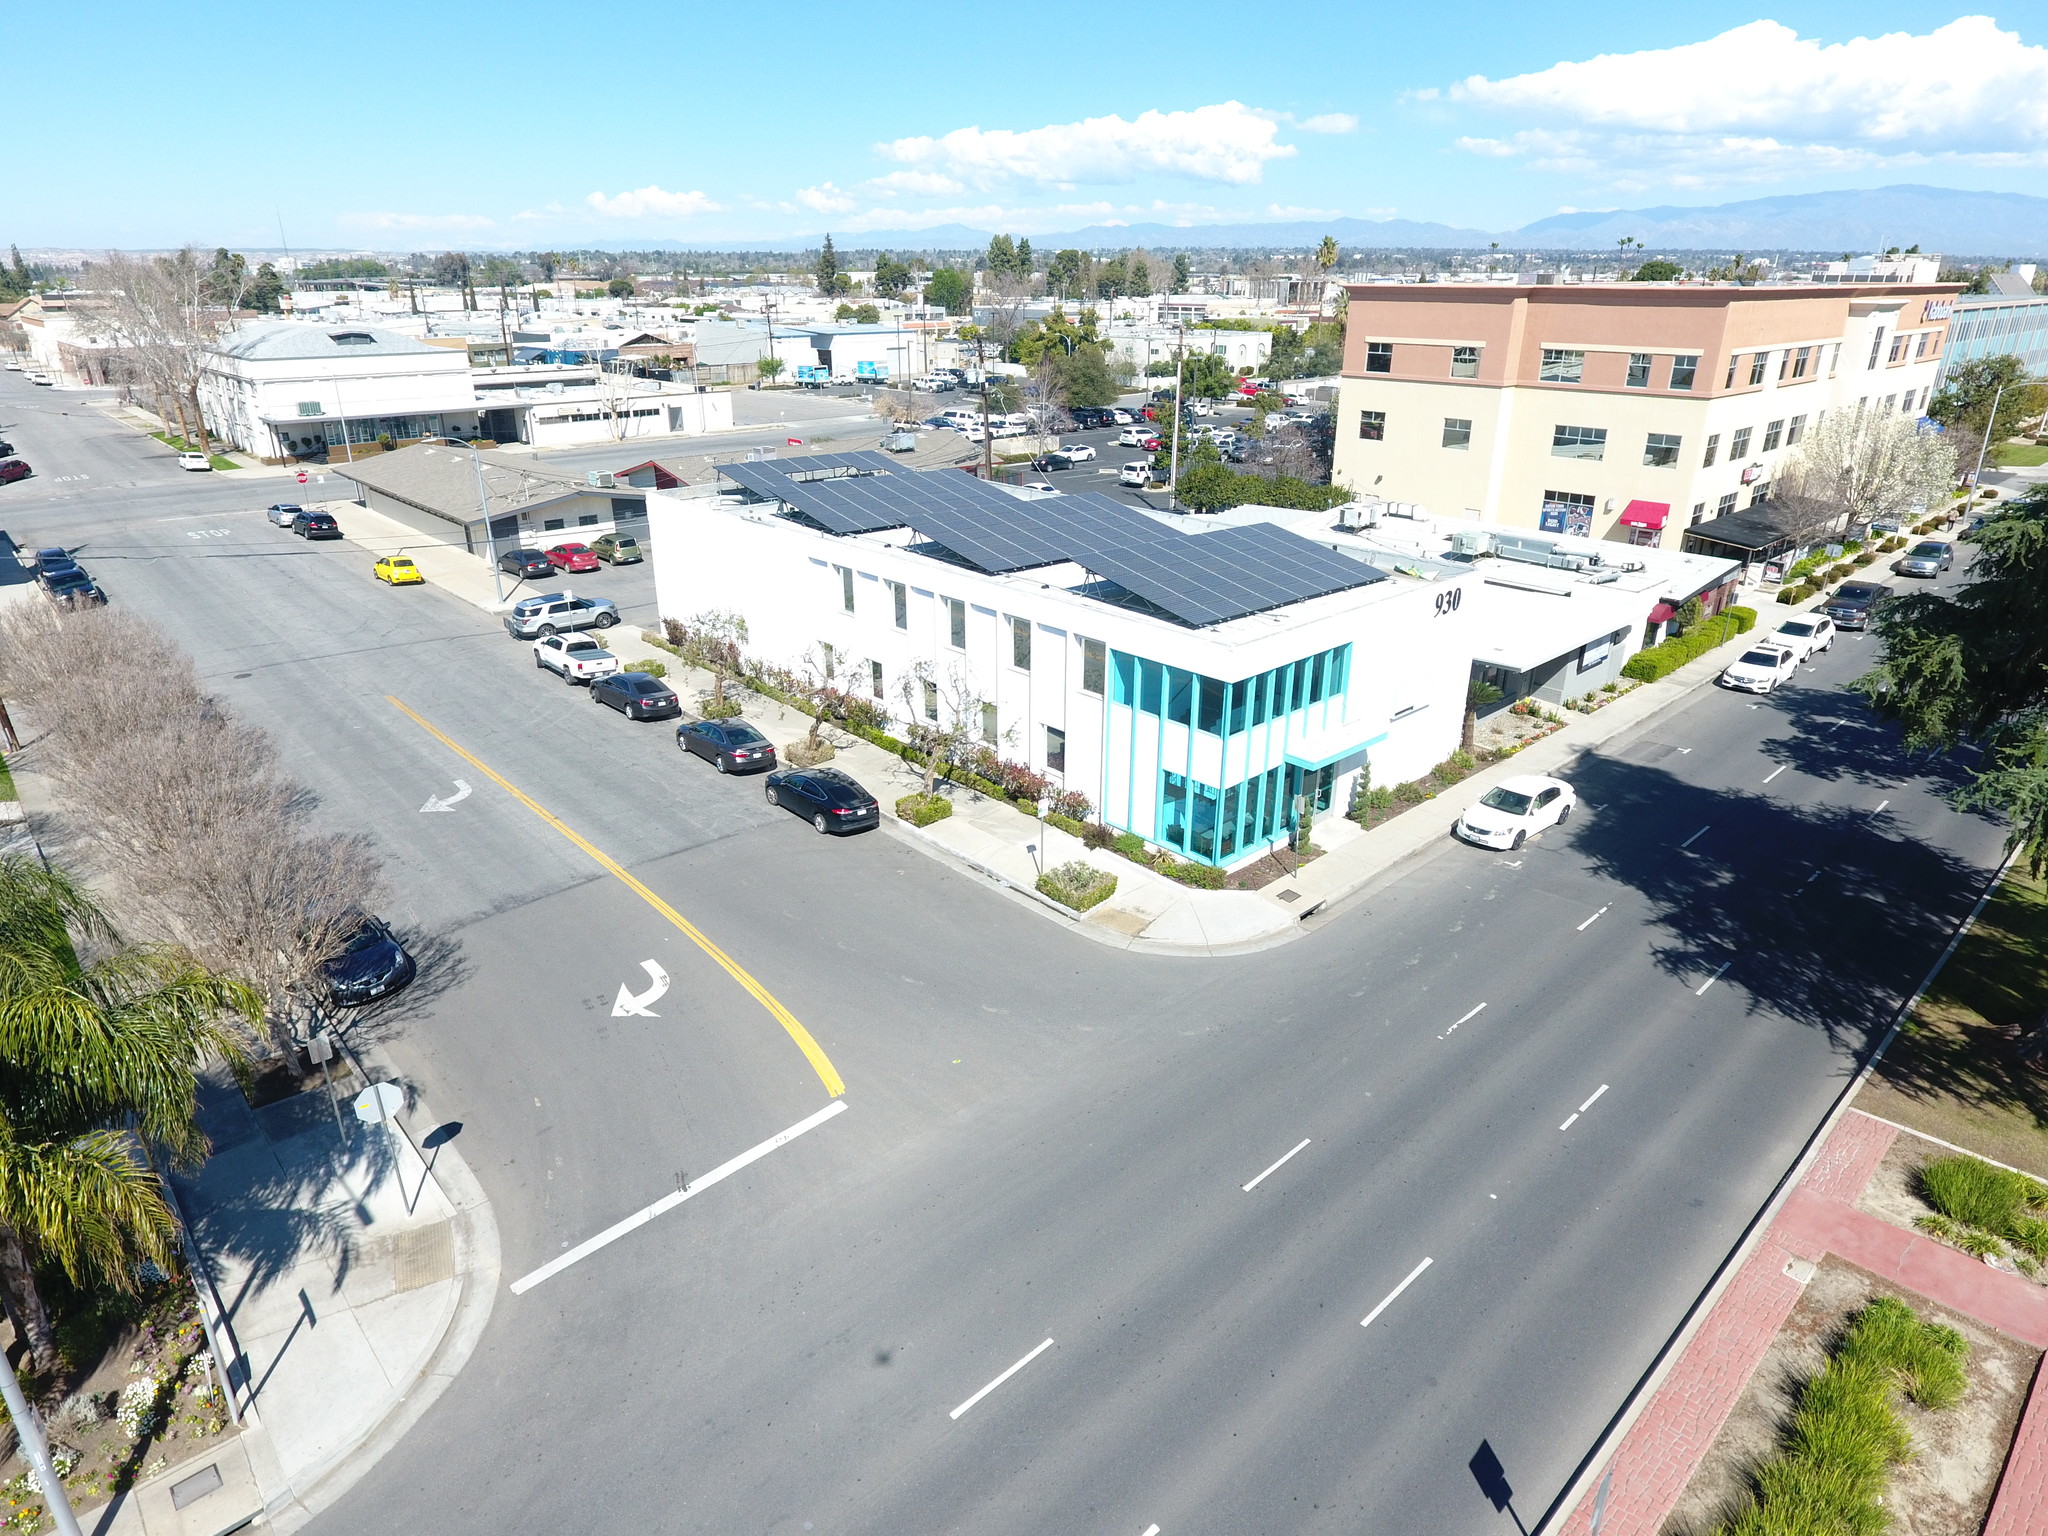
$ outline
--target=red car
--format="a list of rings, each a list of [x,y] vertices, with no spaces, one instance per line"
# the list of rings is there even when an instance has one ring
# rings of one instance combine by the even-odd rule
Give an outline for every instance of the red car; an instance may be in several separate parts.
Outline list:
[[[0,461],[0,484],[27,478],[33,473],[30,467],[24,460],[10,458]]]
[[[1155,453],[1161,450],[1165,445],[1164,440],[1156,435],[1146,438],[1139,446],[1142,451]]]
[[[585,544],[578,542],[569,542],[546,548],[545,555],[554,569],[577,573],[595,571],[600,568],[601,562],[595,553]]]

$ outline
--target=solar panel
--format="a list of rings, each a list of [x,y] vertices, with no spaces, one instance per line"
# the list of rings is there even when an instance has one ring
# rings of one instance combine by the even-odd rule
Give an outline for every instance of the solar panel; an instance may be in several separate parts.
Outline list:
[[[895,462],[879,452],[863,450],[844,454],[824,454],[753,461],[777,473],[791,477],[803,474],[840,471],[886,473],[896,468]]]
[[[893,510],[867,499],[852,498],[847,491],[862,481],[845,479],[799,482],[764,471],[758,463],[719,465],[718,472],[756,494],[785,503],[836,535],[846,535],[902,526],[904,518]]]
[[[1180,621],[1198,628],[1389,579],[1384,573],[1268,523],[1222,529],[1199,535],[1174,535],[1165,543],[1151,539],[1140,545],[1098,548],[1074,554],[1077,562]]]

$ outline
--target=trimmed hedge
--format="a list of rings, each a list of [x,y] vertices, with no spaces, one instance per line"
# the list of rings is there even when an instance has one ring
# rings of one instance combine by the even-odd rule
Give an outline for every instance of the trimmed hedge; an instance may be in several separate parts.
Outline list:
[[[1072,836],[1085,837],[1086,825],[1082,821],[1053,812],[1045,818],[1049,824]]]
[[[952,803],[943,796],[935,794],[928,797],[919,792],[901,797],[896,803],[896,810],[900,819],[915,826],[923,827],[953,815]]]
[[[653,660],[639,660],[628,663],[623,667],[622,671],[643,673],[656,678],[664,678],[667,674],[667,669],[664,663]]]
[[[1734,619],[1737,634],[1747,633],[1755,627],[1758,616],[1755,609],[1737,605],[1725,609],[1723,616]]]
[[[1686,633],[1663,641],[1631,656],[1622,668],[1623,675],[1645,682],[1659,680],[1689,662],[1725,643],[1748,628],[1730,613],[1702,622]]]
[[[1150,865],[1156,872],[1185,885],[1209,889],[1223,889],[1227,878],[1224,870],[1218,867],[1175,859],[1170,855],[1162,853]]]
[[[1086,912],[1115,894],[1118,886],[1118,878],[1079,859],[1043,873],[1036,883],[1036,890],[1053,900],[1078,912]]]

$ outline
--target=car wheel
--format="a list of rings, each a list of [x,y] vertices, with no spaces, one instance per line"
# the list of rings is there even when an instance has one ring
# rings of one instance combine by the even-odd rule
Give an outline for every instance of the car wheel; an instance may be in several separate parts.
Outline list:
[[[1522,849],[1526,841],[1526,833],[1517,831],[1510,846],[1510,851],[1518,851]]]
[[[540,655],[536,653],[534,659],[537,669],[546,669],[546,664]]]
[[[1558,824],[1562,825],[1569,821],[1575,807],[1574,804],[1568,803],[1561,812],[1558,818]]]
[[[826,818],[822,812],[814,815],[812,819],[812,823],[816,831],[821,834],[829,834],[829,826]]]
[[[565,670],[561,675],[566,684],[572,687],[575,686],[577,679],[573,672]]]
[[[558,631],[555,625],[544,623],[539,628],[537,632],[541,637],[547,637],[555,635]]]
[[[615,625],[620,621],[615,613],[601,613],[594,620],[595,627],[605,629]]]
[[[770,785],[765,788],[765,796],[768,804],[772,806],[780,806],[780,800],[777,786]]]
[[[727,760],[722,756],[715,760],[716,770],[722,774],[726,774],[730,772],[730,767]]]

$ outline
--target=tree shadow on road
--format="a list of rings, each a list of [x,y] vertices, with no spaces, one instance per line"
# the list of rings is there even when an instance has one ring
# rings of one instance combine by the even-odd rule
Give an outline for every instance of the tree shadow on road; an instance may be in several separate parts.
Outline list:
[[[1916,779],[1946,798],[1967,785],[1971,777],[1973,757],[1968,751],[1949,755],[1915,754],[1905,749],[1897,725],[1879,718],[1862,696],[1846,690],[1799,689],[1771,696],[1760,705],[1775,712],[1787,734],[1769,736],[1759,746],[1772,765],[1826,783],[1862,785],[1878,792],[1896,786],[1902,779]],[[1989,812],[1973,812],[1990,822],[1998,819]]]

